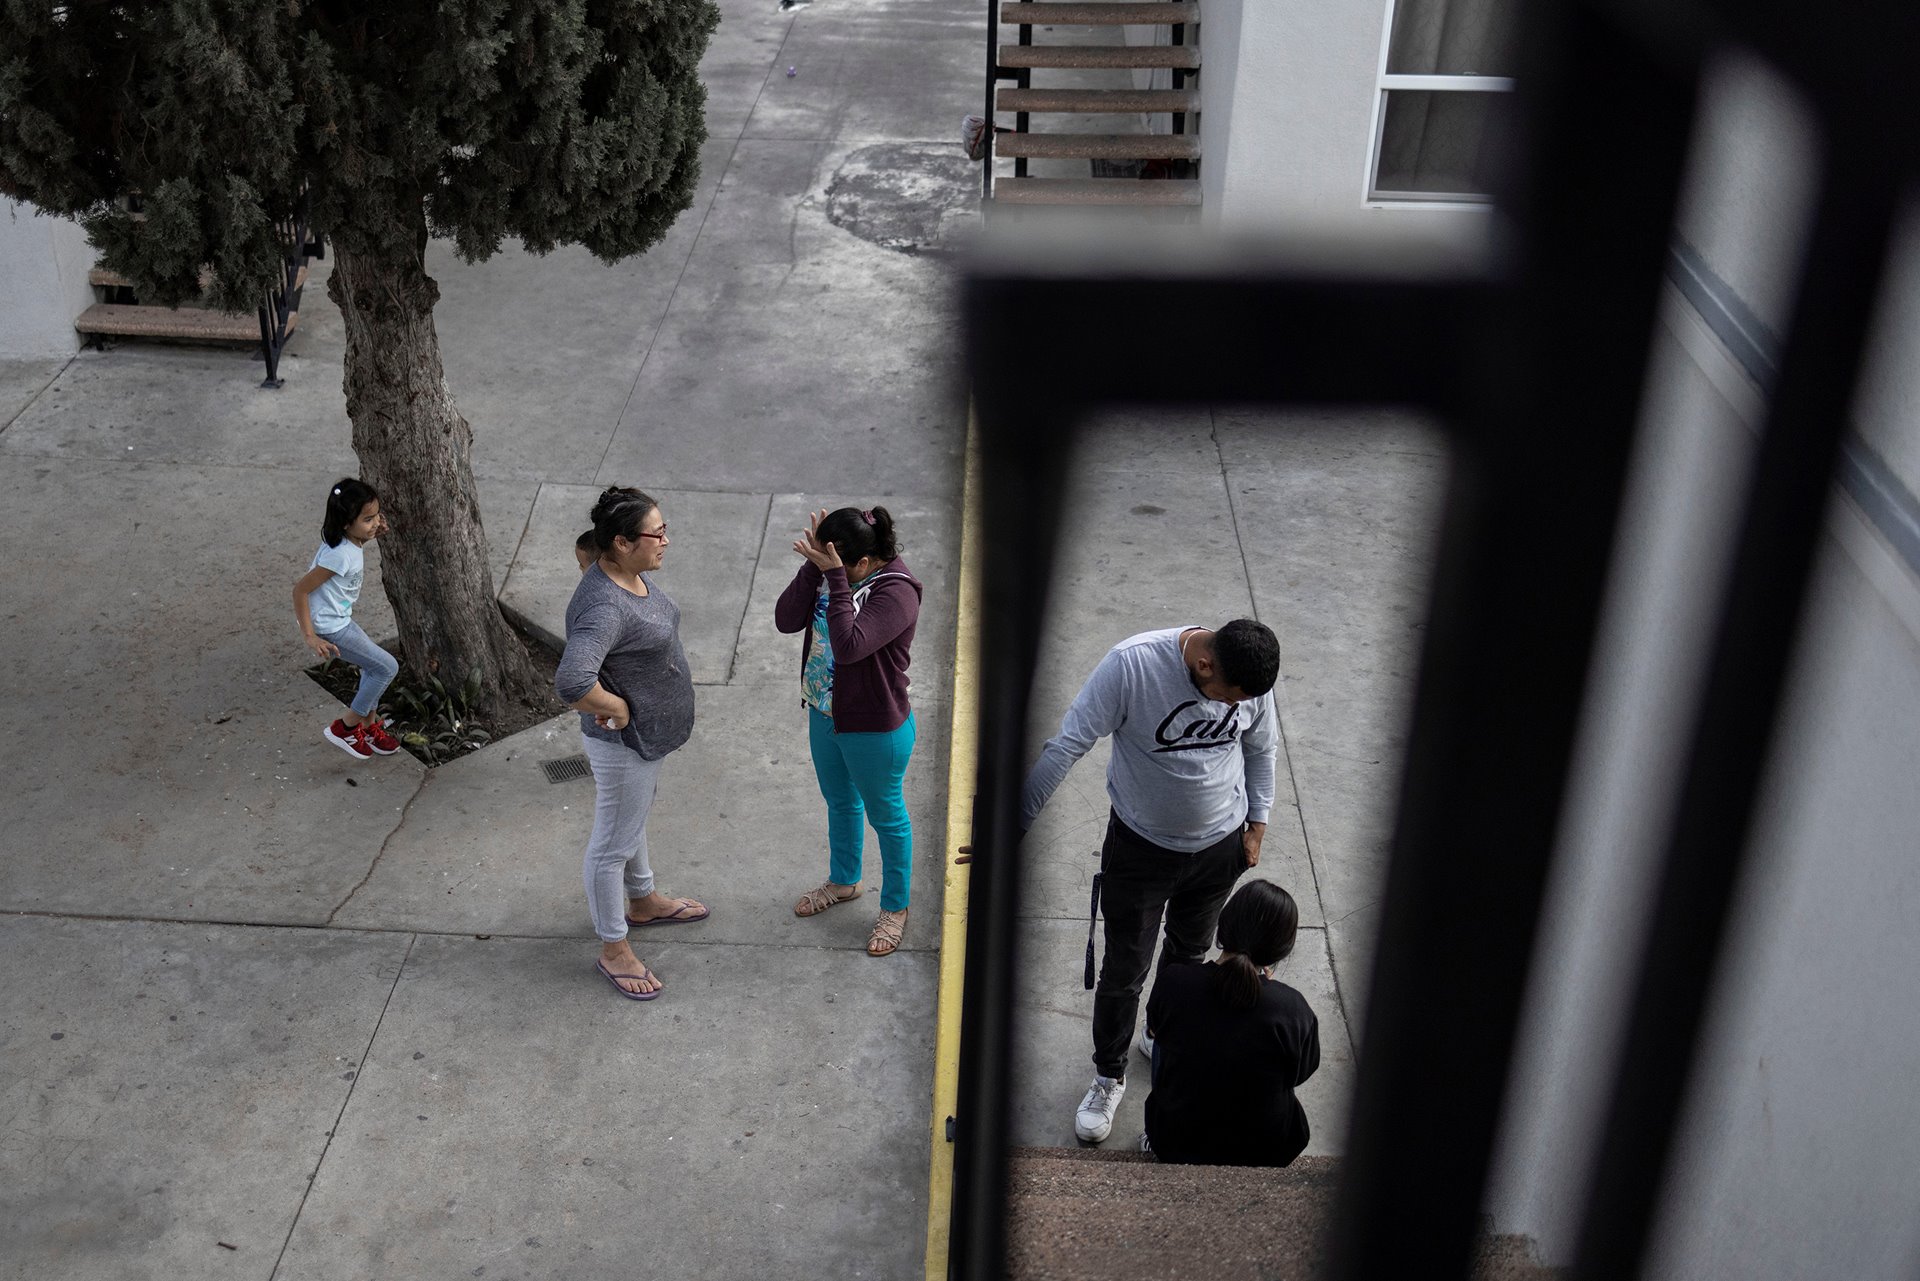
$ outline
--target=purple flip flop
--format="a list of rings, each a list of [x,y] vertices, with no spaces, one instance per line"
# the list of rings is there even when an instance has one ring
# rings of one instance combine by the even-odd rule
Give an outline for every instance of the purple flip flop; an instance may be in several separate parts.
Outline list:
[[[654,999],[660,995],[664,988],[657,987],[647,992],[633,992],[621,987],[619,979],[624,977],[629,978],[643,977],[657,979],[650,969],[645,969],[644,976],[628,976],[616,975],[605,966],[604,961],[596,961],[596,968],[609,982],[620,995],[630,1000],[645,1001]]]
[[[626,921],[630,927],[640,927],[684,923],[694,923],[707,919],[711,914],[710,909],[702,908],[699,915],[695,916],[684,915],[687,906],[683,905],[670,915],[640,920],[627,916]]]

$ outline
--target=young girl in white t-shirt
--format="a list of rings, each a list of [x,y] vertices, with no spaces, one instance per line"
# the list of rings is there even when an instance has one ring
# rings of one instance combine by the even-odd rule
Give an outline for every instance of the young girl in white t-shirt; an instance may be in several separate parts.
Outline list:
[[[321,542],[306,573],[293,585],[294,612],[307,646],[322,659],[342,658],[360,669],[359,684],[348,711],[322,731],[325,739],[358,760],[398,752],[400,745],[376,713],[380,697],[398,671],[398,660],[376,645],[352,619],[352,610],[363,586],[365,544],[388,530],[375,489],[357,478],[343,478],[332,487],[326,503]]]

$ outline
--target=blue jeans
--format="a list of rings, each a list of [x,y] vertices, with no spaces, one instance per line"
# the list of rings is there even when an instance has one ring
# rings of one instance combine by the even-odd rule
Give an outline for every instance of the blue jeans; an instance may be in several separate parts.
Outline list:
[[[917,736],[912,713],[896,730],[884,732],[834,733],[832,718],[808,707],[810,749],[820,789],[827,806],[830,856],[829,880],[836,885],[858,885],[862,876],[865,823],[870,820],[879,840],[883,872],[880,908],[886,911],[904,911],[909,905],[912,852],[911,823],[904,800],[904,774]]]
[[[321,639],[337,647],[341,659],[356,666],[360,672],[359,684],[350,706],[353,711],[363,717],[370,717],[378,707],[380,697],[397,674],[399,667],[397,660],[373,642],[356,623],[349,622],[345,628],[335,632],[321,635]]]

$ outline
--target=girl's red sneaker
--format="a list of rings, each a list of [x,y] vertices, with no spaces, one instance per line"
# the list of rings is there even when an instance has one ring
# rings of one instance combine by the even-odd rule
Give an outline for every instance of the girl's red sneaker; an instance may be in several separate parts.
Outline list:
[[[401,749],[401,743],[388,730],[385,722],[379,719],[374,719],[362,723],[360,727],[364,740],[374,753],[380,755],[393,755]]]
[[[374,754],[374,748],[366,741],[362,726],[349,726],[341,719],[337,719],[322,732],[325,739],[358,760],[369,760]]]

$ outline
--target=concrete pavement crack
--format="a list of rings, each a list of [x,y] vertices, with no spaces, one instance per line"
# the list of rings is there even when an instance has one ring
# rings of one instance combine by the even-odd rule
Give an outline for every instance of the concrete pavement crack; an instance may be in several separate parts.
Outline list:
[[[1276,683],[1273,693],[1280,754],[1285,761],[1303,848],[1323,921],[1325,917],[1325,900],[1311,836],[1307,829],[1306,804],[1295,768],[1285,700],[1284,677]],[[1259,621],[1259,609],[1243,534],[1241,529],[1230,472],[1220,439],[1216,409],[1211,404],[1208,408],[1211,440],[1215,448],[1236,542],[1241,554],[1243,571],[1255,619]],[[1351,1053],[1356,1053],[1353,1030],[1340,969],[1332,954],[1329,934],[1328,958],[1336,1000]]]
[[[296,921],[252,921],[232,919],[93,914],[40,910],[0,909],[0,918],[123,923],[260,930],[328,930],[333,933],[374,935],[403,934],[415,937],[476,940],[480,934],[471,928],[456,931],[400,926],[336,926]],[[751,939],[677,937],[664,940],[676,947],[703,948],[746,948],[807,952],[864,952],[865,938],[837,943],[786,942],[762,937]],[[517,933],[495,930],[487,934],[488,941],[528,943],[577,942],[584,937],[577,929],[562,933]],[[908,942],[896,954],[938,955],[939,945]]]
[[[268,1280],[275,1281],[305,1206],[343,1120],[367,1063],[381,1026],[416,940],[410,936],[393,981],[353,1075],[334,1124],[329,1130],[318,1161],[307,1182]]]
[[[751,587],[760,570],[760,557],[765,555],[767,534],[770,529],[772,509],[775,495],[769,494],[767,498],[767,506],[754,570],[749,579],[748,599],[743,603],[740,621],[736,629],[735,644],[732,649],[727,674],[723,684],[731,684],[736,670],[746,620],[752,604]]]
[[[337,916],[369,881],[392,841],[404,828],[413,806],[426,789],[434,773],[430,769],[423,773],[419,786],[402,808],[401,817],[385,838],[370,864],[366,873],[341,902],[330,912],[323,925],[331,926]]]
[[[60,380],[78,357],[78,353],[68,359],[26,403],[14,414],[0,424],[0,433],[4,433],[29,412],[42,396]]]

